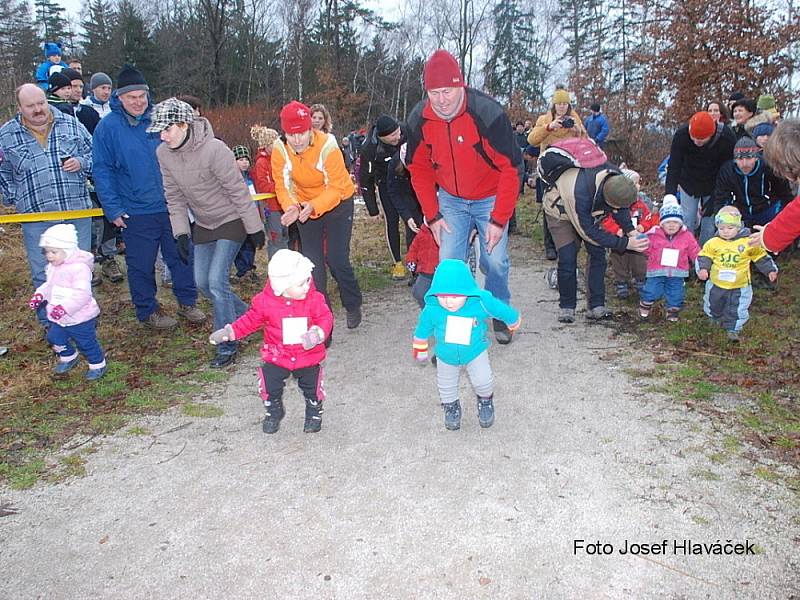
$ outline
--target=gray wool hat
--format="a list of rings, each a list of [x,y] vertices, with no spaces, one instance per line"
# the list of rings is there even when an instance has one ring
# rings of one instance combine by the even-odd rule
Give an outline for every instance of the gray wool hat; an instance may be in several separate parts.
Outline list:
[[[97,72],[92,75],[90,79],[89,86],[89,90],[92,91],[96,88],[101,85],[106,85],[113,86],[112,81],[110,77],[106,74],[102,72]]]

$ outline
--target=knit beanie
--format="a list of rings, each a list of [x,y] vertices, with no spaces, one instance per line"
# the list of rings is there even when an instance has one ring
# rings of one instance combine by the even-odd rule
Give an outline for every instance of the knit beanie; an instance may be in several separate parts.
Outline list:
[[[137,91],[149,91],[149,87],[146,82],[141,72],[131,65],[125,64],[118,75],[117,82],[117,96],[130,92]]]
[[[669,221],[677,221],[683,224],[683,213],[681,207],[676,200],[674,201],[665,201],[659,212],[659,219],[662,224]]]
[[[742,227],[742,218],[740,212],[734,206],[726,206],[721,208],[715,217],[715,224],[718,226],[722,224],[731,225],[740,228]]]
[[[735,91],[728,97],[728,101],[731,102],[735,102],[737,101],[745,98],[744,94],[740,92],[736,91]]]
[[[268,278],[275,295],[280,296],[290,287],[301,284],[310,277],[314,266],[310,260],[298,252],[286,249],[282,249],[277,251],[268,264]]]
[[[113,85],[110,77],[106,74],[102,72],[97,72],[92,75],[90,79],[89,86],[89,90],[92,91],[96,88],[101,85]]]
[[[751,133],[753,138],[756,139],[761,136],[770,136],[774,131],[774,125],[770,123],[760,123],[753,128]]]
[[[242,145],[237,145],[232,148],[232,151],[235,159],[238,160],[244,158],[251,160],[250,150],[246,146]]]
[[[597,103],[593,103],[595,104],[590,105],[590,110],[594,112],[600,112],[601,108],[601,105]]]
[[[443,49],[438,49],[433,53],[424,66],[423,74],[424,88],[426,91],[434,89],[442,88],[465,87],[465,85],[459,64],[453,55]]]
[[[62,48],[60,43],[56,42],[44,42],[44,53],[46,58],[53,56],[62,56]]]
[[[75,225],[62,223],[49,227],[40,237],[39,246],[43,248],[54,248],[64,250],[68,257],[78,249],[78,239]]]
[[[259,149],[260,148],[272,147],[275,141],[280,137],[276,130],[260,125],[251,126],[250,134],[252,139],[257,143]]]
[[[280,119],[281,127],[285,133],[289,134],[294,133],[301,133],[312,129],[311,113],[309,108],[303,103],[296,101],[292,101],[283,107],[280,113]]]
[[[555,91],[552,97],[552,103],[553,105],[561,103],[571,103],[570,93],[562,87],[558,87]]]
[[[712,116],[706,111],[698,111],[689,119],[689,133],[692,138],[700,140],[709,138],[716,133],[717,125]]]
[[[636,201],[637,194],[637,190],[632,180],[620,174],[616,174],[607,178],[603,186],[604,197],[607,204],[614,208],[627,208]]]
[[[388,135],[394,132],[399,126],[396,120],[388,115],[384,114],[379,116],[376,122],[376,134],[381,137]]]
[[[756,157],[760,155],[761,149],[751,137],[744,136],[735,143],[733,154],[734,159]]]
[[[70,68],[66,68],[59,71],[63,74],[67,76],[70,82],[76,80],[83,81],[83,76],[77,71]]]
[[[766,94],[764,94],[758,97],[757,104],[757,109],[762,110],[776,109],[776,102],[774,96]]]
[[[68,76],[64,74],[65,68],[63,70],[52,74],[48,79],[48,85],[47,94],[53,94],[60,89],[71,86],[71,82]]]

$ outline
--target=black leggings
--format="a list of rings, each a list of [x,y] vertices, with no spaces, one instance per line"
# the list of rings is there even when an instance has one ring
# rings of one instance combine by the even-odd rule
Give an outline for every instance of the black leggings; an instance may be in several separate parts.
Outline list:
[[[386,180],[378,183],[379,196],[384,215],[386,239],[394,262],[400,262],[402,258],[400,247],[400,236],[398,224],[402,220],[397,210],[391,201],[389,195],[388,187]],[[413,238],[413,234],[405,222],[403,224],[406,234],[406,246],[410,246],[410,241],[409,237]]]
[[[312,276],[316,287],[325,297],[328,304],[326,262],[338,286],[342,304],[347,311],[359,308],[362,303],[362,295],[350,261],[349,255],[354,206],[351,198],[343,201],[333,210],[316,219],[309,219],[304,223],[299,223],[298,227],[302,244],[302,252],[314,265]]]

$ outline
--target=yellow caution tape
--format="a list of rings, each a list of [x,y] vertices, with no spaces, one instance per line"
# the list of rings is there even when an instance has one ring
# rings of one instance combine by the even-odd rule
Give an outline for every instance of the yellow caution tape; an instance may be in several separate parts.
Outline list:
[[[91,217],[103,216],[103,210],[100,208],[87,209],[64,211],[57,211],[26,213],[16,213],[4,215],[0,215],[0,224],[7,223],[23,223],[45,221],[51,221],[72,220]],[[257,194],[252,196],[253,201],[259,201],[274,197],[275,193],[266,193],[264,194]]]

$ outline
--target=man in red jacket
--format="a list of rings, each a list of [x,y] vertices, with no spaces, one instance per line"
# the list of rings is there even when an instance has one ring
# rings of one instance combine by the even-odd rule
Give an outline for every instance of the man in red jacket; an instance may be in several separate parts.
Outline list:
[[[485,94],[466,86],[458,62],[449,52],[439,49],[432,55],[425,65],[423,75],[427,98],[419,102],[408,118],[407,163],[413,186],[431,231],[440,247],[440,260],[455,258],[465,260],[471,231],[477,229],[480,241],[480,266],[486,277],[485,288],[502,302],[509,303],[510,295],[508,284],[509,260],[507,250],[508,222],[513,214],[523,174],[523,160],[509,118],[500,104]],[[505,345],[511,342],[511,333],[502,321],[495,320],[493,326],[498,342]]]

